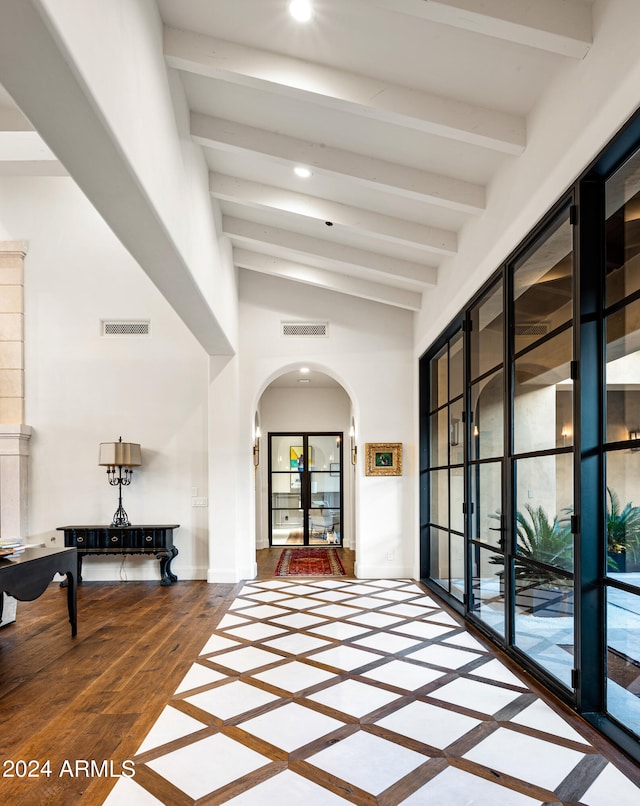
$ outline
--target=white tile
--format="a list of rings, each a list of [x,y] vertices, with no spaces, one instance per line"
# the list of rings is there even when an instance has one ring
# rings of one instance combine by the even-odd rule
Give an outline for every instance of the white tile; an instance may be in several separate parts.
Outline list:
[[[449,669],[457,669],[479,658],[478,654],[445,646],[441,644],[434,644],[407,655],[413,660],[418,660]]]
[[[480,720],[440,708],[436,706],[419,701],[415,701],[375,723],[380,726],[440,749],[444,749],[481,723]]]
[[[301,806],[345,806],[351,803],[314,783],[288,770],[281,773],[256,786],[236,797],[226,802],[230,806],[277,806]],[[130,806],[130,804],[123,804],[123,806]]]
[[[347,640],[357,635],[361,635],[370,630],[367,626],[358,626],[353,624],[349,624],[341,622],[330,622],[309,628],[311,632],[339,640]]]
[[[341,588],[347,586],[348,590],[348,582],[330,579],[328,580],[314,580],[313,586],[317,588],[324,588],[328,589],[337,588]]]
[[[267,580],[251,583],[255,587],[270,589],[268,588],[279,588],[286,589],[290,587],[290,583],[285,580]]]
[[[348,617],[350,621],[366,625],[377,628],[383,628],[392,624],[396,624],[403,619],[399,617],[379,612],[366,612],[359,614],[355,614]]]
[[[246,647],[234,650],[220,654],[215,657],[215,662],[225,667],[238,672],[245,672],[276,662],[281,659],[281,656],[256,647]]]
[[[381,579],[371,580],[371,584],[381,588],[390,589],[400,587],[408,583],[408,580],[395,580]]]
[[[229,611],[233,611],[250,606],[254,603],[250,599],[246,599],[239,597],[233,601],[229,607]]]
[[[485,683],[459,678],[431,692],[429,696],[441,700],[487,714],[493,715],[522,694]]]
[[[353,716],[361,717],[399,698],[399,695],[382,689],[352,680],[347,680],[308,696],[308,699],[324,704],[334,709]]]
[[[324,646],[329,646],[328,641],[297,633],[292,633],[279,638],[265,642],[264,646],[284,651],[291,654],[302,654]]]
[[[429,640],[436,638],[445,634],[451,632],[451,628],[438,624],[431,623],[427,621],[417,621],[400,625],[394,628],[395,631]]]
[[[251,622],[239,627],[233,628],[228,630],[229,634],[242,638],[249,641],[257,641],[268,637],[272,637],[278,634],[282,634],[287,630],[283,627],[278,627],[257,622]]]
[[[344,723],[295,703],[290,703],[247,721],[240,723],[238,727],[288,752],[292,751],[303,746],[344,726]]]
[[[410,583],[402,586],[400,589],[405,591],[409,591],[413,593],[422,594],[424,593],[423,589],[418,586],[418,585],[414,583]]]
[[[378,633],[364,638],[358,639],[353,643],[362,646],[380,650],[392,654],[397,653],[407,649],[412,646],[415,646],[421,642],[415,639],[389,633]]]
[[[163,802],[157,799],[145,789],[137,784],[132,778],[121,778],[103,802],[103,806],[132,806],[133,803],[136,806],[162,806]]]
[[[312,625],[319,624],[326,621],[326,617],[317,616],[304,613],[293,613],[272,620],[277,624],[281,624],[293,629],[305,629]]]
[[[226,614],[221,620],[218,625],[217,629],[226,629],[233,626],[244,623],[248,623],[248,619],[240,617],[236,615]]]
[[[470,674],[498,682],[505,683],[525,689],[529,688],[524,683],[509,670],[497,659],[493,659],[484,664],[474,669]]]
[[[435,600],[428,596],[424,595],[411,601],[413,605],[421,605],[427,608],[439,608],[439,606]]]
[[[428,757],[385,740],[363,731],[359,731],[307,759],[309,763],[342,779],[372,794],[377,795],[427,761]]]
[[[308,585],[300,584],[294,584],[289,587],[287,592],[293,595],[308,595],[317,592],[316,588],[312,586]]]
[[[313,660],[342,670],[351,671],[355,669],[369,664],[375,661],[381,660],[381,655],[347,646],[339,646],[320,652],[313,655]]]
[[[583,758],[584,754],[564,747],[503,728],[498,729],[462,757],[507,774],[553,791],[571,772]]]
[[[354,608],[337,604],[333,604],[315,608],[312,613],[326,616],[330,618],[344,618],[353,617],[358,614],[358,610]]]
[[[137,752],[138,755],[151,749],[168,743],[177,739],[205,728],[207,725],[170,706],[166,706],[160,716],[147,735]]]
[[[362,676],[410,691],[414,691],[441,677],[444,673],[401,660],[393,660],[366,673]]]
[[[402,590],[387,590],[380,596],[385,598],[385,599],[397,601],[399,602],[414,598],[415,594]]]
[[[269,763],[269,759],[221,734],[216,734],[149,762],[147,766],[168,780],[193,799],[198,799],[235,780]]]
[[[613,803],[617,806],[636,806],[640,801],[640,789],[612,764],[608,764],[587,791],[579,800],[587,806],[609,806]],[[614,801],[611,797],[615,792]]]
[[[319,599],[315,599],[308,597],[293,597],[282,603],[282,605],[295,610],[307,610],[315,607],[322,603]]]
[[[288,591],[278,590],[257,591],[250,595],[252,600],[261,602],[286,601],[289,597],[290,599]]]
[[[249,616],[258,619],[270,619],[274,617],[286,615],[288,611],[282,608],[271,605],[256,605],[253,603],[249,603],[254,605],[254,606],[238,611],[241,616]]]
[[[423,607],[417,606],[412,603],[398,602],[397,603],[384,607],[380,612],[397,615],[406,618],[413,618],[420,619],[425,617],[429,613]]]
[[[424,617],[430,621],[453,626],[459,629],[462,625],[447,613],[441,610],[434,611],[429,611]]]
[[[283,664],[273,669],[254,675],[255,678],[290,692],[298,692],[335,678],[335,674],[298,661],[292,661]]]
[[[316,592],[313,598],[325,601],[340,602],[348,599],[356,601],[357,597],[352,596],[351,592],[347,592],[340,590],[334,590],[318,591]]]
[[[529,727],[560,737],[590,746],[589,742],[570,726],[564,719],[541,700],[537,700],[511,719],[511,722]]]
[[[443,806],[456,806],[464,804],[473,804],[473,806],[541,806],[540,801],[501,786],[492,782],[453,767],[449,767],[442,772],[406,799],[401,802],[400,806],[425,806],[425,804],[439,804]]]
[[[277,700],[277,696],[241,681],[232,681],[232,682],[186,698],[186,700],[202,710],[224,720],[244,713]]]
[[[488,652],[487,648],[479,641],[472,636],[467,631],[463,631],[444,639],[442,643],[469,649],[480,652]]]
[[[347,589],[351,594],[355,594],[372,595],[375,593],[379,593],[380,589],[375,588],[370,585],[353,583]]]
[[[225,637],[214,634],[209,639],[199,654],[202,656],[233,647],[239,647],[240,643]]]
[[[176,689],[175,694],[179,694],[189,690],[220,681],[224,679],[225,675],[200,664],[196,663],[190,669]]]
[[[381,607],[386,603],[385,600],[374,595],[370,595],[366,596],[358,596],[353,599],[353,604],[362,610],[373,609]]]

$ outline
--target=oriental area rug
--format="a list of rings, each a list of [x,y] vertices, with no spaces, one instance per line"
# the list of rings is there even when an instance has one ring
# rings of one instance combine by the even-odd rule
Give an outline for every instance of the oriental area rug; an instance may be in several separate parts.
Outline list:
[[[346,573],[335,548],[321,547],[323,548],[287,548],[283,550],[273,576],[342,576]]]

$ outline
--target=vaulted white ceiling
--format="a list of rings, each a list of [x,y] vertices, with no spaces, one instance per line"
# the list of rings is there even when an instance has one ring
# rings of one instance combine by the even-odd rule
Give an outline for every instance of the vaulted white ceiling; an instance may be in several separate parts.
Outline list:
[[[437,283],[441,261],[455,254],[466,223],[482,214],[494,177],[508,161],[518,160],[527,147],[527,120],[554,79],[585,56],[592,43],[592,0],[315,0],[312,21],[300,24],[287,13],[288,0],[156,0],[164,25],[164,56],[168,68],[179,74],[190,110],[190,135],[202,148],[208,166],[211,198],[221,207],[223,230],[232,243],[234,264],[243,270],[276,276],[418,311],[424,294]],[[16,107],[12,98],[0,89],[0,173],[54,175],[65,170]],[[309,169],[310,177],[302,179],[293,172],[298,165]]]

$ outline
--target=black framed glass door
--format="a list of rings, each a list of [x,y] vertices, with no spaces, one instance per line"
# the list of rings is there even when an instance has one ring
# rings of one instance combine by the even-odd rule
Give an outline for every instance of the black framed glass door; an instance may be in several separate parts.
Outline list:
[[[269,433],[269,540],[271,546],[309,546],[342,545],[343,486],[342,481],[343,455],[343,436],[341,432],[307,433]]]

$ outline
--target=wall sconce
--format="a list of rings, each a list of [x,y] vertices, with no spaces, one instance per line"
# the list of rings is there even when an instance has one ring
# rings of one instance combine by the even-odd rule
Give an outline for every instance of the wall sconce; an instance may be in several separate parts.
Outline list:
[[[355,466],[357,462],[357,447],[355,439],[355,424],[353,418],[352,421],[349,433],[350,439],[350,443],[351,463]]]
[[[141,466],[141,451],[140,444],[122,442],[121,436],[117,442],[100,443],[99,450],[99,466],[106,466],[109,485],[118,487],[118,507],[114,515],[111,527],[126,527],[131,525],[126,512],[122,506],[122,486],[127,486],[131,483],[132,467]]]
[[[629,430],[629,440],[639,440],[640,438],[640,429]],[[633,447],[629,450],[636,452],[640,450],[640,447]]]
[[[460,443],[460,420],[457,418],[452,418],[450,428],[450,447],[457,447]]]
[[[255,468],[257,468],[259,464],[260,460],[260,440],[261,434],[260,427],[256,425],[254,433],[253,456],[253,463]]]
[[[563,441],[563,446],[566,441],[571,439],[573,433],[571,425],[566,424],[562,426],[561,432],[561,436]]]

